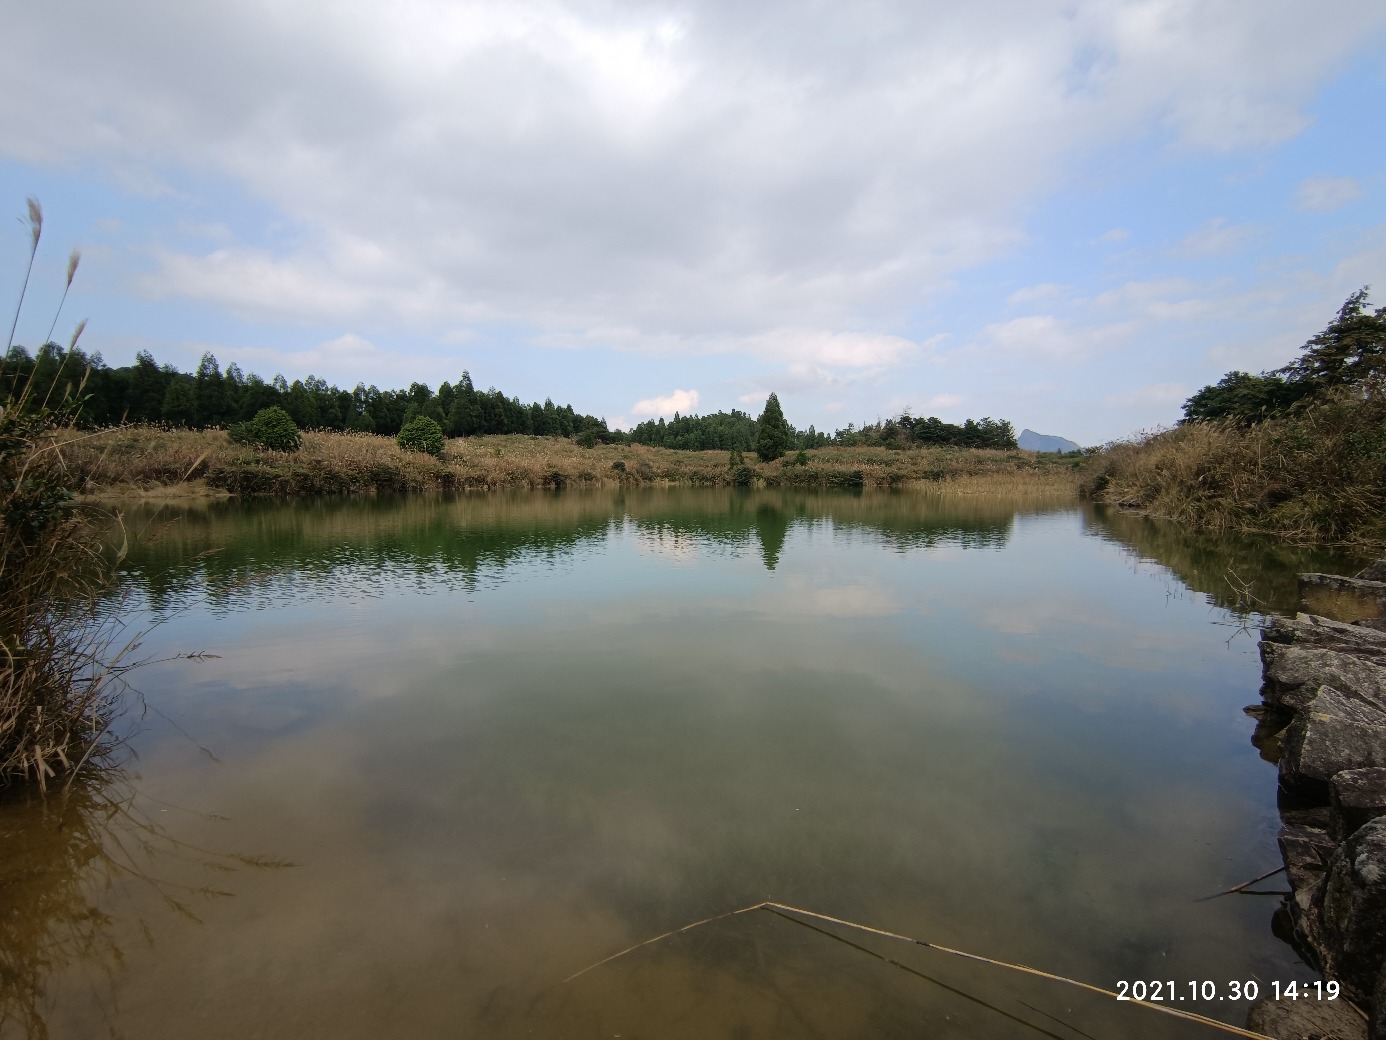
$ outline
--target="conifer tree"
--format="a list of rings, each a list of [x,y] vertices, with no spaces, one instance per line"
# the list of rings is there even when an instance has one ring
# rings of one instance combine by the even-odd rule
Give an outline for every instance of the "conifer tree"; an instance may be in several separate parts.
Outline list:
[[[776,394],[772,392],[768,397],[763,411],[757,422],[757,434],[756,453],[763,462],[773,461],[782,457],[793,443],[793,431],[785,418]]]

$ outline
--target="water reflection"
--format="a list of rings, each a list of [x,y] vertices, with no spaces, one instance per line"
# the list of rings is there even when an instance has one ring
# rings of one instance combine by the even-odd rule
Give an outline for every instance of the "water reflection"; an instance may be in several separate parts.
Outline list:
[[[353,594],[378,595],[382,585],[408,582],[423,590],[441,579],[470,591],[510,567],[557,561],[597,550],[626,524],[660,539],[725,549],[754,548],[771,572],[778,566],[792,531],[827,524],[835,531],[863,533],[898,551],[944,546],[1000,548],[1010,539],[1018,503],[995,499],[889,494],[863,496],[838,493],[662,491],[575,492],[430,499],[295,500],[287,502],[213,501],[127,507],[124,521],[135,542],[127,563],[127,576],[146,591],[152,608],[164,610],[193,596],[222,606],[284,591],[283,575],[318,586],[350,581]]]
[[[0,800],[0,1035],[20,1035],[40,1040],[50,1035],[49,1019],[55,1003],[48,990],[53,981],[72,971],[82,977],[91,997],[93,1018],[106,1021],[113,1037],[119,972],[135,944],[152,952],[158,945],[157,937],[170,920],[197,926],[204,903],[232,897],[230,876],[239,871],[284,869],[294,864],[263,857],[213,851],[182,840],[152,815],[125,768],[109,763],[86,768],[67,785],[44,796],[29,788],[11,789]]]
[[[1084,512],[1085,532],[1120,544],[1140,558],[1151,560],[1168,569],[1184,586],[1204,594],[1210,603],[1239,615],[1264,614],[1294,614],[1298,609],[1297,575],[1302,572],[1354,573],[1369,560],[1338,550],[1292,544],[1276,537],[1226,532],[1215,533],[1109,507],[1095,507]]]
[[[169,526],[163,539],[131,549],[131,576],[157,605],[186,608],[152,636],[150,650],[207,648],[220,660],[172,662],[145,693],[222,761],[216,765],[155,721],[139,742],[144,796],[212,807],[239,822],[219,845],[206,819],[162,816],[189,847],[268,847],[304,866],[269,883],[242,874],[236,900],[213,900],[199,928],[161,937],[156,952],[119,927],[121,1026],[138,1036],[446,1035],[1011,1037],[1019,1025],[991,1007],[1068,1036],[1048,1015],[1093,1035],[1185,1036],[1179,1028],[913,951],[902,958],[941,983],[935,987],[782,921],[738,919],[682,936],[564,987],[560,980],[618,948],[696,919],[771,898],[1111,986],[1117,978],[1290,977],[1284,950],[1265,948],[1260,908],[1193,900],[1254,875],[1274,849],[1273,771],[1248,751],[1240,708],[1255,687],[1255,654],[1228,648],[1201,601],[1167,595],[1130,561],[1159,553],[1077,508],[926,495],[627,491],[345,502],[223,503],[128,513],[132,530]],[[44,984],[61,999],[67,1036],[93,1033],[81,980],[62,973]],[[191,862],[171,877],[194,888],[201,868]],[[197,994],[197,1008],[169,1004],[169,994]]]

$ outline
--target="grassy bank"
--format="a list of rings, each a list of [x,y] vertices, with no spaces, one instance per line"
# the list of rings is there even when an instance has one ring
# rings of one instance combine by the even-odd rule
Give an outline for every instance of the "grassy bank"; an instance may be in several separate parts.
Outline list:
[[[925,483],[936,489],[964,494],[998,492],[1075,496],[1079,477],[1071,461],[1024,452],[939,447],[910,449],[826,447],[809,451],[806,465],[794,465],[794,455],[775,463],[756,463],[751,455],[740,472],[729,466],[727,452],[688,452],[637,445],[599,445],[586,449],[567,439],[507,435],[448,440],[442,459],[400,449],[392,438],[358,433],[304,432],[302,449],[291,454],[234,444],[222,430],[189,431],[132,426],[86,434],[64,433],[58,448],[85,493],[100,495],[224,494],[281,496],[349,493],[560,488],[572,486],[746,486],[805,488],[893,488]]]
[[[1249,425],[1232,420],[1196,422],[1132,442],[1112,445],[1093,461],[1083,487],[1091,497],[1203,527],[1275,534],[1295,541],[1337,543],[1378,550],[1386,546],[1386,401],[1346,390],[1327,395],[1291,413]]]

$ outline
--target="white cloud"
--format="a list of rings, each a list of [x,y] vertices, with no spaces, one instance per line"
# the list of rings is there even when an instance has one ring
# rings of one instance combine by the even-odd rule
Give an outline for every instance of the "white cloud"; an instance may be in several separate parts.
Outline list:
[[[1098,244],[1118,244],[1126,242],[1131,235],[1127,229],[1119,227],[1114,227],[1105,232],[1093,241]]]
[[[1067,291],[1069,287],[1054,283],[1044,283],[1022,288],[1011,293],[1006,299],[1006,303],[1011,306],[1034,303],[1059,297]]]
[[[1313,212],[1326,212],[1338,209],[1363,197],[1364,191],[1360,183],[1353,177],[1329,177],[1325,176],[1308,178],[1300,183],[1297,194],[1297,206],[1302,210]]]
[[[650,417],[671,416],[676,412],[686,415],[696,412],[700,395],[696,389],[690,390],[675,389],[670,395],[640,400],[631,407],[632,415]]]
[[[1104,404],[1116,406],[1182,404],[1190,395],[1190,391],[1184,383],[1155,383],[1130,390],[1105,396],[1102,400]]]
[[[957,407],[965,401],[963,395],[944,393],[931,396],[924,403],[924,407],[930,409],[947,409]]]
[[[1220,280],[1198,282],[1184,277],[1168,277],[1148,280],[1127,282],[1116,288],[1096,295],[1090,302],[1094,307],[1130,316],[1137,316],[1157,322],[1200,318],[1216,312],[1225,303],[1214,295],[1225,286]]]
[[[266,215],[237,225],[240,241],[209,255],[163,252],[142,287],[153,296],[211,302],[254,320],[405,322],[414,330],[481,320],[522,323],[556,336],[598,328],[628,328],[628,350],[691,342],[747,343],[769,355],[782,350],[775,329],[825,330],[799,360],[849,366],[898,363],[902,348],[871,337],[959,273],[1023,243],[1025,206],[1064,182],[1081,156],[1159,125],[1180,148],[1215,152],[1282,141],[1298,131],[1319,82],[1386,22],[1381,5],[1354,1],[1332,19],[1300,4],[1006,0],[952,9],[904,4],[819,9],[811,20],[775,0],[753,8],[712,0],[680,14],[665,8],[522,0],[454,5],[418,0],[383,6],[362,0],[220,7],[65,0],[17,6],[6,22],[11,58],[0,69],[0,152],[30,162],[100,168],[146,195],[166,195],[208,169]],[[51,76],[50,55],[62,53],[64,75]],[[183,197],[200,206],[206,182]]]
[[[760,357],[773,358],[799,363],[803,372],[812,364],[848,367],[869,367],[901,363],[919,350],[918,345],[899,336],[842,332],[814,329],[788,329],[773,330],[747,339],[731,349],[745,349]]]
[[[1067,320],[1050,315],[1031,315],[985,326],[977,347],[984,352],[1009,357],[1056,362],[1076,362],[1110,349],[1129,336],[1136,326],[1131,320],[1091,326],[1076,325]]]
[[[1256,228],[1243,224],[1239,225],[1229,224],[1226,217],[1217,217],[1211,219],[1180,241],[1179,248],[1184,253],[1196,256],[1213,256],[1231,253],[1242,249],[1256,232]]]
[[[284,373],[289,379],[315,373],[332,373],[332,379],[340,384],[349,386],[353,380],[360,379],[371,382],[375,373],[383,371],[408,373],[410,379],[456,380],[465,366],[437,357],[386,349],[354,333],[347,333],[305,349],[282,349],[262,346],[250,347],[220,344],[192,343],[182,345],[182,354],[195,358],[205,351],[211,351],[223,365],[235,362],[265,378],[276,372]]]

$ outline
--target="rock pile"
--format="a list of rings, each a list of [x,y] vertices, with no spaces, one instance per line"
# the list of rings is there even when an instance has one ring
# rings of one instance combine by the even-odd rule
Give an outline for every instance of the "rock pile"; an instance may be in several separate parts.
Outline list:
[[[1312,574],[1300,575],[1301,613],[1292,619],[1275,617],[1261,635],[1263,682],[1257,741],[1264,756],[1278,761],[1282,826],[1279,843],[1292,894],[1277,913],[1279,929],[1306,960],[1341,985],[1342,999],[1363,1010],[1367,1020],[1345,1005],[1334,1009],[1358,1029],[1333,1028],[1331,1035],[1386,1040],[1386,580],[1385,560],[1354,578]],[[1310,1018],[1326,1009],[1284,1000],[1257,1005],[1250,1020],[1273,1036],[1303,1038],[1328,1035]]]

